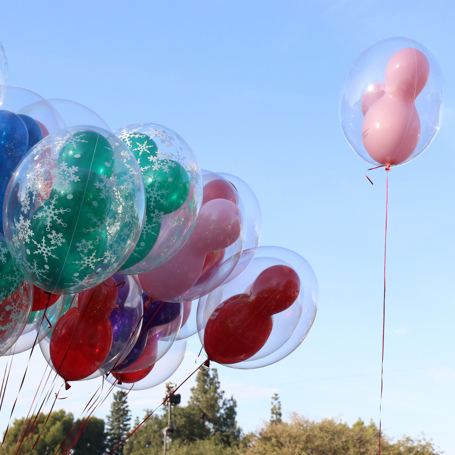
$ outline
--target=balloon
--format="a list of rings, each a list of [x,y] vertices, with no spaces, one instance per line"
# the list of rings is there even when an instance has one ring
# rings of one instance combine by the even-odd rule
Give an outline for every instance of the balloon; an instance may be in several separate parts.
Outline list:
[[[39,288],[32,284],[33,288],[33,299],[32,312],[40,311],[52,306],[61,296],[57,294],[51,294]]]
[[[443,83],[441,71],[433,56],[425,47],[415,41],[405,38],[390,38],[375,44],[366,50],[356,61],[348,73],[343,90],[340,107],[341,123],[346,138],[356,153],[367,162],[375,166],[382,165],[388,167],[407,163],[422,153],[431,142],[439,129],[441,120],[442,95]]]
[[[422,52],[414,48],[404,48],[394,54],[386,65],[386,79],[385,94],[370,107],[365,115],[362,130],[363,143],[369,155],[376,161],[387,166],[399,164],[409,158],[417,146],[420,138],[420,120],[415,105],[415,100],[423,89],[429,77],[429,62]]]
[[[28,138],[27,151],[31,149],[35,145],[43,138],[43,132],[38,122],[31,117],[27,115],[23,114],[17,114],[22,120],[25,124],[28,131]]]
[[[193,335],[197,332],[197,307],[198,301],[184,301],[183,304],[183,311],[182,324],[176,339],[181,340],[189,337]]]
[[[257,368],[276,362],[290,353],[303,341],[313,324],[317,309],[317,281],[309,264],[295,252],[277,247],[259,247],[255,257],[244,271],[231,281],[224,284],[199,300],[197,319],[199,337],[210,359],[234,368]]]
[[[116,274],[113,278],[117,284],[117,288],[118,292],[116,304],[109,316],[113,331],[113,339],[111,348],[107,357],[100,369],[102,373],[108,373],[113,368],[121,363],[135,345],[140,335],[143,322],[143,303],[142,290],[131,276],[121,275]]]
[[[4,85],[7,84],[8,78],[8,64],[5,51],[3,45],[0,40],[0,85]]]
[[[134,250],[120,270],[127,274],[136,274],[156,267],[170,258],[182,247],[194,227],[201,202],[201,177],[199,167],[192,151],[183,139],[173,131],[163,126],[148,123],[127,126],[115,132],[131,150],[137,160],[141,170],[146,196],[146,210],[145,223],[139,240]]]
[[[207,254],[230,246],[238,239],[241,233],[241,214],[236,204],[226,199],[214,199],[207,202],[202,207],[193,232],[186,243],[175,256],[160,266],[147,272],[137,275],[145,293],[157,300],[172,301],[187,300],[181,298],[197,281],[202,272]]]
[[[113,335],[109,316],[115,306],[118,294],[117,285],[114,279],[110,278],[96,287],[80,293],[77,298],[77,307],[69,309],[57,323],[53,331],[50,344],[50,356],[54,367],[58,374],[66,381],[80,380],[89,376],[98,370],[106,359],[111,348]]]
[[[205,328],[204,341],[204,347],[209,359],[224,364],[238,363],[251,357],[263,347],[271,333],[273,326],[272,315],[284,311],[292,305],[300,293],[300,281],[296,272],[288,266],[277,265],[268,268],[259,275],[252,285],[250,292],[233,296],[220,304],[211,315]]]
[[[127,373],[144,369],[154,363],[165,354],[176,338],[181,325],[183,309],[181,303],[173,303],[158,301],[150,302],[144,293],[145,309],[141,332],[134,346],[124,360],[113,369],[117,372]]]
[[[116,372],[111,374],[106,377],[107,381],[119,388],[125,390],[133,390],[133,391],[149,389],[163,383],[176,371],[183,361],[186,350],[187,342],[185,339],[180,341],[176,341],[165,355],[155,363],[141,370],[131,373],[122,373]]]
[[[137,162],[122,142],[109,132],[95,127],[73,127],[62,131],[57,135],[49,135],[39,142],[22,161],[8,187],[4,226],[8,244],[25,276],[35,285],[50,293],[61,294],[75,293],[94,287],[105,280],[117,270],[133,248],[140,234],[145,209],[143,187]]]
[[[7,297],[0,300],[0,318],[1,322],[0,329],[0,355],[5,354],[14,344],[23,331],[27,323],[30,313],[32,302],[32,288],[28,282],[24,281],[10,294]],[[7,295],[2,289],[1,295]]]
[[[56,298],[48,308],[45,307],[40,310],[34,310],[33,306],[27,322],[20,336],[14,344],[4,355],[11,355],[20,353],[30,349],[42,340],[49,334],[60,317],[64,309],[66,297],[64,296],[57,296],[51,295]],[[43,292],[36,287],[32,285],[33,289],[33,304],[34,306],[36,295],[36,290]]]

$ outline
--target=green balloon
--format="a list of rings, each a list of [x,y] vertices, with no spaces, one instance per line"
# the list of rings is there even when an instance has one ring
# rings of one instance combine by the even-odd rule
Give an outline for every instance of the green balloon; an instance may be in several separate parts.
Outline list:
[[[146,198],[146,212],[145,223],[139,239],[133,251],[119,271],[123,271],[141,262],[145,259],[154,246],[158,238],[161,227],[161,217],[177,210],[185,203],[190,191],[190,182],[187,171],[177,162],[161,156],[156,144],[148,135],[136,133],[125,141],[140,165]]]
[[[79,169],[85,169],[95,172],[101,176],[104,175],[108,178],[111,177],[114,164],[114,153],[112,147],[107,139],[103,136],[96,132],[90,131],[80,131],[82,132],[72,133],[69,138],[65,138],[66,143],[60,151],[58,162],[61,167],[65,162],[68,169],[75,167]]]
[[[0,233],[0,302],[2,301],[14,293],[22,283],[24,279],[23,274],[21,273],[8,249],[3,235]]]

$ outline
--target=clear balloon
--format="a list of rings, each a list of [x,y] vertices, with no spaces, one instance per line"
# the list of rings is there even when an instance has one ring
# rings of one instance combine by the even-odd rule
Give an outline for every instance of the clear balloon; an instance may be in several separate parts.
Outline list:
[[[194,229],[183,247],[170,259],[165,263],[149,271],[139,274],[138,278],[145,292],[157,300],[164,300],[170,302],[179,302],[196,299],[206,294],[223,282],[236,266],[243,247],[242,230],[242,215],[238,193],[234,186],[226,180],[215,174],[206,174],[203,191],[203,201],[201,210]]]
[[[33,294],[32,285],[25,280],[8,248],[4,236],[0,233],[0,340],[0,356],[7,352],[20,336],[26,325],[32,308]]]
[[[30,349],[46,337],[52,330],[54,326],[62,314],[65,304],[66,296],[61,296],[58,300],[46,309],[31,312],[26,325],[23,330],[20,336],[14,344],[4,355],[12,355],[20,353]]]
[[[62,99],[49,99],[47,101],[58,113],[66,128],[70,127],[83,125],[88,126],[94,126],[111,132],[111,129],[107,123],[96,113],[92,110],[84,105],[74,101]]]
[[[72,127],[54,135],[47,136],[34,147],[22,161],[10,182],[6,196],[4,227],[9,248],[22,271],[31,282],[47,292],[58,294],[76,293],[100,284],[114,273],[126,259],[134,247],[140,235],[145,211],[143,186],[137,161],[126,146],[113,134],[96,127]]]
[[[118,295],[115,307],[109,316],[113,331],[113,339],[111,348],[108,355],[100,369],[103,374],[110,372],[110,370],[120,364],[129,353],[135,344],[141,332],[143,315],[143,305],[142,290],[131,276],[117,274],[113,276],[118,286]]]
[[[6,85],[8,82],[8,64],[6,54],[2,43],[0,40],[0,85]]]
[[[197,315],[198,301],[184,301],[183,304],[183,313],[182,324],[179,332],[176,339],[179,340],[185,339],[193,335],[197,332]]]
[[[126,357],[112,370],[116,373],[132,373],[137,371],[146,369],[163,357],[170,348],[176,339],[182,322],[183,312],[183,305],[179,303],[156,301],[151,302],[147,296],[143,293],[144,307],[144,316],[140,334],[135,344]]]
[[[133,373],[116,373],[108,375],[106,379],[113,385],[115,382],[116,387],[125,390],[131,390],[135,391],[149,389],[163,383],[179,368],[184,358],[187,344],[186,340],[183,340],[175,342],[166,354],[154,364],[143,370]]]
[[[285,356],[301,343],[309,331],[316,317],[318,288],[315,275],[307,261],[296,253],[286,249],[277,247],[259,247],[256,256],[246,269],[237,277],[199,300],[197,319],[199,336],[210,359],[234,368],[256,368],[268,365],[282,359],[272,355],[279,351]],[[293,343],[285,348],[287,343]]]
[[[156,267],[170,259],[185,243],[196,222],[202,198],[200,169],[193,153],[186,142],[172,130],[160,125],[145,123],[127,126],[114,132],[131,150],[138,162],[142,173],[146,198],[146,214],[141,236],[134,250],[120,270],[126,274],[136,274]]]
[[[374,44],[362,53],[351,68],[346,78],[342,93],[340,107],[341,125],[346,138],[356,153],[367,162],[377,166],[382,165],[389,167],[407,163],[422,153],[431,142],[439,129],[441,120],[443,77],[438,64],[430,52],[418,42],[407,38],[390,38]]]

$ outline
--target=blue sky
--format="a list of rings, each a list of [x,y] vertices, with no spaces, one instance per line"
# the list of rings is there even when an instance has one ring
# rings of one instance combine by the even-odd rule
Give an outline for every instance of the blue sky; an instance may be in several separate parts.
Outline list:
[[[413,162],[393,170],[390,175],[387,318],[383,412],[383,427],[389,436],[428,434],[447,454],[455,454],[453,415],[455,375],[454,288],[455,256],[454,175],[455,88],[452,84],[455,5],[449,1],[367,1],[218,0],[172,1],[87,1],[69,2],[24,0],[3,4],[0,19],[0,35],[9,61],[9,82],[32,90],[47,98],[64,98],[78,101],[96,111],[113,129],[137,122],[158,122],[175,130],[189,142],[202,168],[239,175],[255,191],[263,212],[262,244],[282,246],[296,251],[310,262],[318,278],[320,290],[319,311],[311,333],[297,351],[279,363],[265,369],[242,371],[219,367],[223,388],[238,399],[238,422],[247,431],[253,430],[269,417],[271,394],[279,392],[285,414],[295,411],[311,418],[334,417],[353,423],[358,417],[378,422],[380,375],[385,174],[381,169],[370,174],[375,183],[372,187],[364,177],[368,164],[359,159],[349,147],[340,128],[338,108],[340,93],[346,73],[359,54],[372,43],[391,36],[405,36],[420,42],[433,53],[445,76],[444,116],[440,132],[427,150]],[[91,395],[94,381],[71,389],[71,397],[61,403],[77,415]],[[153,406],[163,395],[161,387],[129,396],[134,415],[142,415],[142,408]],[[193,367],[199,341],[190,341],[188,358],[174,380],[178,383]],[[34,390],[32,382],[25,385],[16,415],[24,416]],[[21,378],[26,359],[22,354],[13,367],[15,378]],[[37,372],[42,365],[36,353],[32,365]],[[2,430],[10,408],[0,414]],[[99,411],[99,417],[108,412],[108,403]]]

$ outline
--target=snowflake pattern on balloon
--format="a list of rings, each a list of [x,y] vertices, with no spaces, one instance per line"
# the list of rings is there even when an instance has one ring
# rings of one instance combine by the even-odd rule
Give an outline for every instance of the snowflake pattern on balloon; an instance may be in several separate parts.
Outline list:
[[[48,136],[33,148],[18,170],[17,183],[17,205],[6,211],[11,227],[8,233],[8,242],[15,259],[25,274],[34,282],[50,292],[73,293],[98,284],[114,273],[137,240],[143,221],[143,187],[138,166],[130,152],[118,138],[94,127],[88,130],[73,126],[60,135]],[[99,161],[106,171],[100,171]]]

